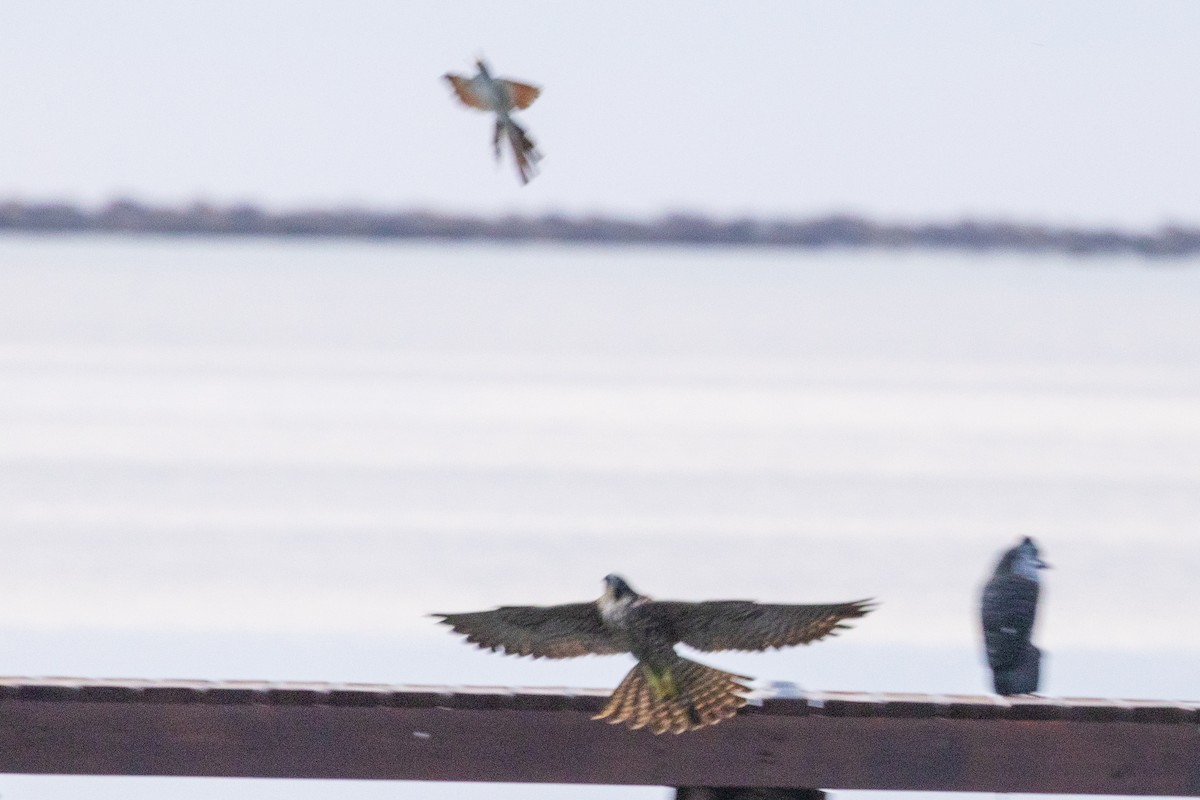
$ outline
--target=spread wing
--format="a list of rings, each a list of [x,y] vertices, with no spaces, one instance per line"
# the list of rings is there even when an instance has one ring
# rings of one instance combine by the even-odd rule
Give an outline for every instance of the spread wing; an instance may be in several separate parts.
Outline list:
[[[594,654],[604,655],[625,652],[605,631],[595,603],[577,603],[552,606],[510,606],[488,611],[453,614],[434,614],[456,632],[465,635],[468,641],[482,648],[514,655],[553,658],[565,658]]]
[[[505,79],[501,79],[499,83],[505,87],[512,105],[517,109],[526,109],[535,101],[540,94],[541,89],[535,86]]]
[[[472,88],[470,79],[459,75],[449,73],[443,76],[451,85],[454,92],[461,102],[470,107],[485,111],[491,110],[486,103],[475,94]]]
[[[835,604],[782,605],[732,600],[693,603],[668,601],[654,603],[656,615],[660,613],[678,641],[702,651],[742,650],[755,651],[808,643],[837,633],[839,629],[849,628],[841,620],[862,617],[875,607],[869,600]]]
[[[981,602],[981,621],[988,660],[992,669],[1008,669],[1017,663],[1025,652],[1030,640],[1035,618],[1039,587],[1036,582],[1011,575],[1001,575],[993,578],[986,584]]]

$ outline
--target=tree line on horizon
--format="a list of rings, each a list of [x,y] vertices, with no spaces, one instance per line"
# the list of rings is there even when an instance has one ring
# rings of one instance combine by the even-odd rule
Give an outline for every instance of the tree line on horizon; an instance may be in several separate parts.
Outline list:
[[[133,234],[243,236],[343,237],[408,240],[581,243],[606,244],[771,247],[806,249],[831,248],[865,248],[1043,252],[1082,255],[1129,254],[1150,257],[1177,257],[1200,253],[1200,228],[1168,226],[1150,232],[1100,228],[1078,228],[967,219],[948,223],[888,224],[845,213],[797,220],[738,219],[724,220],[694,214],[669,214],[648,222],[607,216],[571,217],[559,214],[484,217],[417,210],[394,212],[353,209],[311,210],[273,212],[249,205],[216,206],[200,203],[184,207],[155,206],[119,199],[95,210],[68,203],[29,203],[17,201],[0,202],[0,231],[55,233],[99,232]]]

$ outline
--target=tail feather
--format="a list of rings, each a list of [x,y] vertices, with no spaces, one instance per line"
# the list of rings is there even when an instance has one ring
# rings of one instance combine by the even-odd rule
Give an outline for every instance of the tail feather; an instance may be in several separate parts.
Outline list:
[[[619,694],[615,691],[610,702],[610,706],[615,702],[613,713],[623,719],[636,718],[637,709],[647,702],[650,696],[649,684],[643,681],[630,680],[634,673],[639,671],[636,669],[631,671],[622,682],[621,687],[625,687],[624,691]],[[650,720],[642,721],[638,727],[643,727]]]
[[[642,665],[635,666],[620,683],[605,706],[594,718],[607,720],[611,724],[625,724],[632,729],[647,727],[656,734],[672,732],[677,734],[715,724],[734,715],[747,701],[744,695],[747,689],[742,682],[750,678],[709,667],[681,657],[670,666],[671,678],[678,690],[673,696],[658,696],[645,674]]]
[[[541,155],[536,148],[536,145],[523,129],[509,117],[498,122],[498,126],[502,125],[512,148],[519,176],[523,183],[527,183],[536,173],[537,164],[541,159]]]

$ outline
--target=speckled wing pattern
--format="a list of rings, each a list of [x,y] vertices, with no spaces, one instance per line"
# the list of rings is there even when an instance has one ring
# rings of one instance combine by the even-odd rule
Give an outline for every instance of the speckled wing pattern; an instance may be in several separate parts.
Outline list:
[[[458,633],[465,635],[468,641],[482,648],[514,655],[538,658],[568,658],[592,654],[603,655],[625,652],[604,629],[599,613],[594,603],[577,603],[552,606],[510,606],[487,611],[452,614],[433,614]]]
[[[1023,655],[1029,643],[1035,618],[1039,591],[1039,583],[1014,575],[1000,575],[993,578],[986,584],[982,600],[982,626],[989,665],[995,670],[1005,670],[1014,666]]]
[[[849,626],[842,623],[843,620],[862,617],[875,607],[869,600],[835,604],[806,604],[802,605],[762,604],[751,601],[730,600],[690,603],[686,602],[664,601],[654,603],[656,615],[661,614],[664,624],[669,626],[677,640],[696,649],[709,652],[730,650],[757,651],[807,643],[832,635]]]

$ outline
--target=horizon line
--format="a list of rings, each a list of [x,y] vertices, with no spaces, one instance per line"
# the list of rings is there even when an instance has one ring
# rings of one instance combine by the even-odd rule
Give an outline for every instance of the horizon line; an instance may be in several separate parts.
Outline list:
[[[133,235],[178,235],[358,238],[391,240],[533,242],[578,244],[759,247],[794,249],[854,248],[859,249],[994,251],[1067,254],[1072,256],[1135,255],[1150,258],[1176,258],[1200,254],[1200,226],[1165,224],[1152,229],[1007,221],[1001,218],[963,216],[954,220],[907,223],[880,221],[868,215],[842,212],[803,216],[723,216],[678,210],[640,219],[608,213],[567,214],[563,212],[478,214],[411,207],[405,210],[382,210],[346,205],[272,211],[248,202],[221,204],[198,201],[178,205],[149,203],[123,198],[91,207],[64,201],[0,200],[0,232],[57,233],[119,233]]]

